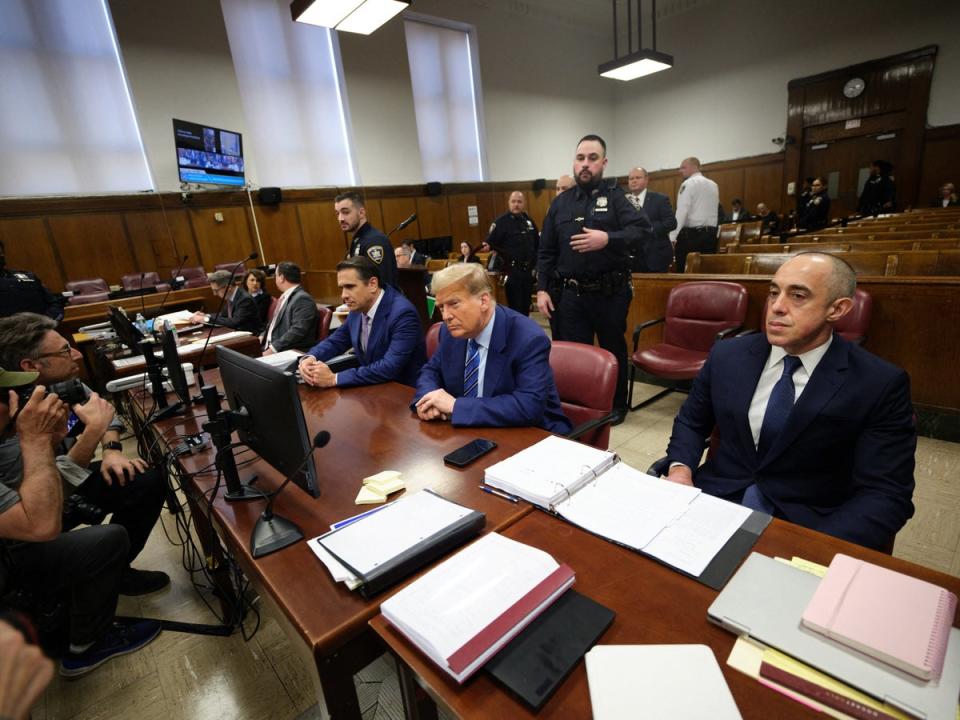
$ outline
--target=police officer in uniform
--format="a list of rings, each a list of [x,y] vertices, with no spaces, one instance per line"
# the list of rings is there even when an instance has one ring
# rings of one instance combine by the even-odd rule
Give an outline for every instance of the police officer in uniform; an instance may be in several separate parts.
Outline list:
[[[818,177],[813,180],[811,189],[812,194],[798,220],[799,229],[806,230],[816,230],[826,227],[830,221],[830,199],[827,193],[826,183],[822,177]]]
[[[530,301],[533,289],[533,273],[536,266],[539,235],[536,225],[525,211],[525,199],[523,193],[516,191],[509,196],[509,211],[497,218],[491,226],[487,240],[487,244],[503,256],[506,267],[506,295],[509,308],[529,317]]]
[[[719,191],[716,183],[702,175],[700,168],[700,161],[695,157],[688,157],[681,162],[680,173],[684,179],[679,188],[678,195],[676,218],[678,230],[676,235],[675,254],[675,271],[682,274],[685,270],[686,257],[690,253],[712,254],[717,252],[717,240],[718,218],[722,216],[722,207],[719,203]]]
[[[341,229],[345,232],[354,233],[347,257],[366,256],[377,265],[382,283],[391,285],[399,291],[397,263],[394,250],[386,236],[367,222],[365,206],[362,196],[355,192],[346,192],[335,197],[335,208]]]
[[[45,315],[59,322],[63,318],[64,312],[63,303],[48,289],[42,283],[34,273],[22,270],[10,270],[6,268],[5,247],[0,241],[0,317],[5,317],[21,312],[30,312]]]
[[[630,260],[634,247],[642,249],[652,236],[652,226],[644,212],[636,209],[626,198],[622,189],[603,180],[603,172],[607,162],[605,141],[597,135],[587,135],[578,142],[574,163],[575,187],[558,195],[545,217],[538,256],[538,309],[549,317],[555,309],[559,309],[561,335],[565,340],[593,344],[595,335],[600,346],[614,354],[619,364],[618,383],[613,406],[621,422],[626,412],[627,378],[626,318],[632,296]]]

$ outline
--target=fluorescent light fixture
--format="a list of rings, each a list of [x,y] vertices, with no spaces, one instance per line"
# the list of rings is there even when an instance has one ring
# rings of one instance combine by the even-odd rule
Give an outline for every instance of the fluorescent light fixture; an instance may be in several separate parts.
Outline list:
[[[345,19],[336,26],[337,31],[342,31],[367,35],[373,32],[403,10],[409,7],[409,0],[367,0],[360,7],[355,10]]]
[[[291,14],[294,21],[332,28],[342,31],[368,35],[374,31],[410,5],[410,0],[292,0],[291,5]]]
[[[648,49],[644,49],[603,64],[598,67],[598,71],[601,76],[624,81],[631,80],[671,68],[673,64],[673,56]]]
[[[333,28],[361,5],[365,0],[294,0],[291,4],[291,14],[294,21],[325,27]]]

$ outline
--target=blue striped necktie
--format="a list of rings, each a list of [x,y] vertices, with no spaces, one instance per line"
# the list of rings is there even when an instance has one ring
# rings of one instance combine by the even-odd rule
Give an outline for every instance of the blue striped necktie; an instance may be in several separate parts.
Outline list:
[[[772,445],[786,424],[795,402],[795,386],[793,380],[793,374],[801,366],[800,357],[787,355],[783,360],[783,372],[780,378],[773,388],[767,405],[761,427],[758,445],[758,453],[762,458]]]
[[[478,391],[480,356],[479,358],[480,346],[472,338],[468,343],[468,354],[469,356],[464,369],[464,390],[463,397],[478,397]]]

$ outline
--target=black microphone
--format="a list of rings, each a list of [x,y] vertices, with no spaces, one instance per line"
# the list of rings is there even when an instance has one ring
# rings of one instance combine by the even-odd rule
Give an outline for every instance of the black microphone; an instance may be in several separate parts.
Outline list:
[[[306,465],[315,450],[324,447],[332,437],[328,431],[320,431],[314,437],[310,448],[294,471],[289,474],[279,488],[271,493],[266,507],[256,522],[251,535],[250,545],[252,557],[257,558],[284,548],[298,541],[303,538],[303,533],[295,523],[280,516],[275,516],[272,511],[274,500],[283,490],[286,486]]]
[[[417,220],[417,214],[413,213],[406,219],[401,222],[401,223],[388,233],[388,237],[394,233],[405,228],[415,221]]]
[[[215,319],[220,316],[229,291],[229,286],[221,298],[216,315],[211,320],[209,330],[202,349],[196,364],[196,372],[198,387],[204,387],[204,383],[202,375],[202,363],[204,355],[211,338],[212,333],[216,326]],[[236,263],[231,270],[231,286],[233,281],[233,277],[237,269],[248,261],[253,260],[258,258],[258,252],[253,252],[247,257]]]

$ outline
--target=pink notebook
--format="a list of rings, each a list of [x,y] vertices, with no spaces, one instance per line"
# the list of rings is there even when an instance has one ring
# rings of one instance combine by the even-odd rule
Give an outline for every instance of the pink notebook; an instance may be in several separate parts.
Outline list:
[[[956,595],[933,584],[841,554],[837,553],[802,616],[803,625],[917,677],[927,680],[940,677],[957,603]]]

